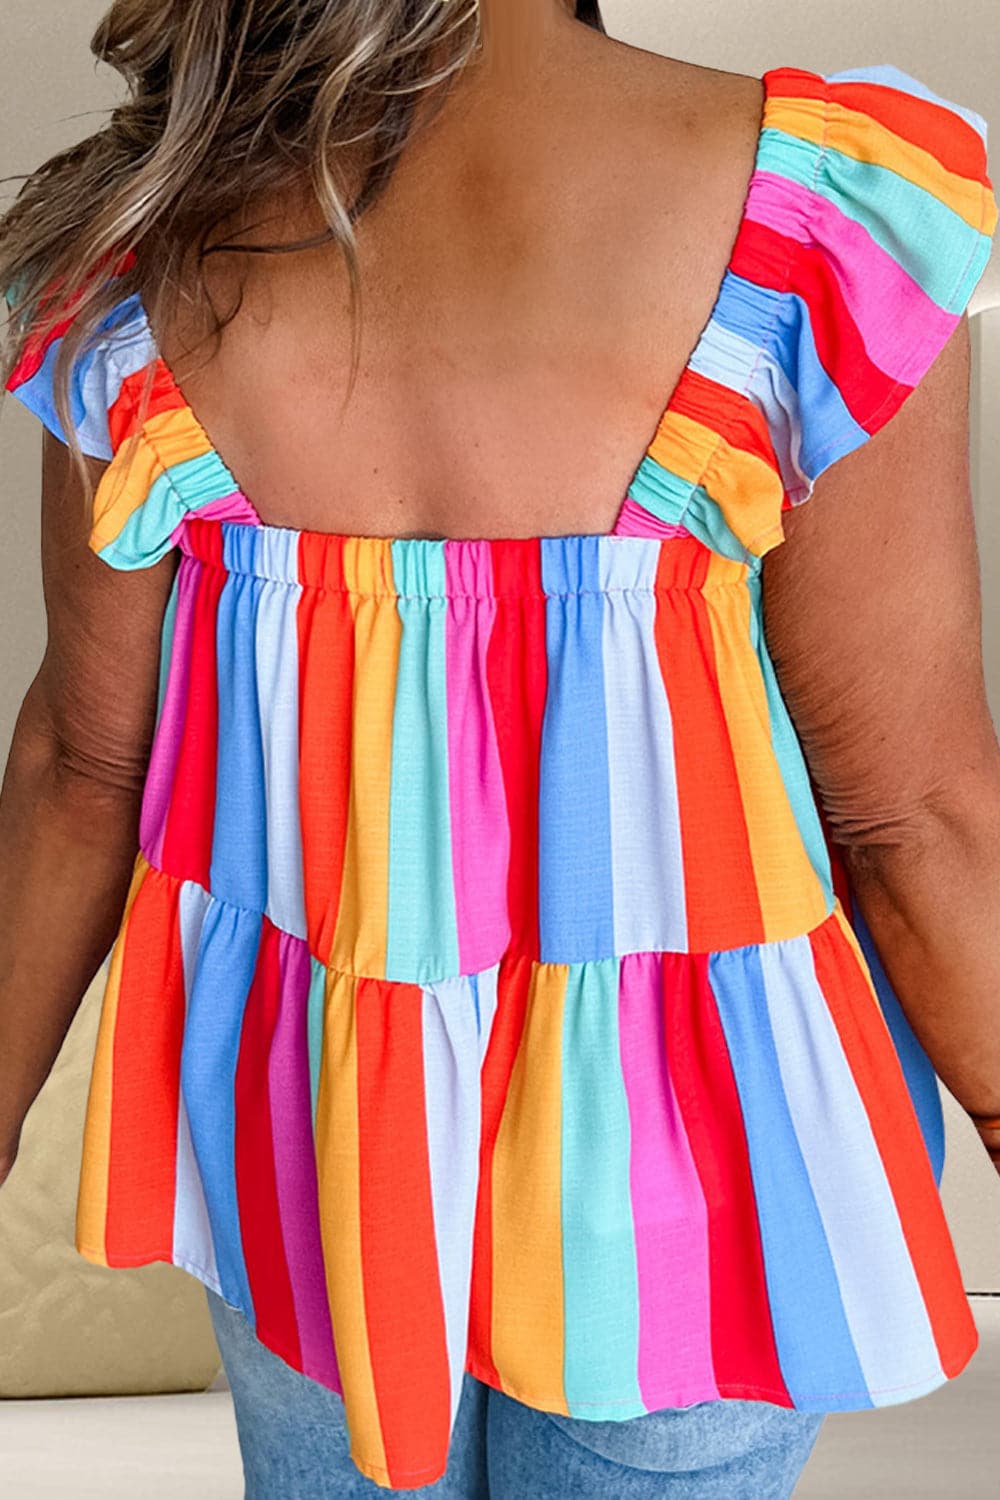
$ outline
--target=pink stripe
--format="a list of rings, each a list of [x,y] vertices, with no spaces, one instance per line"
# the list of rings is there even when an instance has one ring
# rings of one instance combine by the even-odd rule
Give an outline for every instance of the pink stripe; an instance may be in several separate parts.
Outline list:
[[[492,557],[488,541],[444,542],[446,574],[446,674],[449,792],[453,874],[460,968],[465,975],[490,967],[506,946],[510,935],[506,889],[510,839],[500,757],[487,681],[487,650],[497,607],[492,595]]]
[[[643,1401],[649,1410],[719,1398],[711,1354],[708,1225],[706,1203],[668,1071],[662,1016],[660,957],[653,953],[629,953],[620,960],[619,1016],[621,1060],[631,1123],[632,1142],[630,1175],[639,1289],[639,1329],[638,1380]]]
[[[620,509],[611,534],[662,538],[691,535],[689,529],[679,524],[664,522],[630,498],[626,498]]]
[[[168,672],[163,701],[151,751],[142,800],[140,820],[140,845],[150,863],[162,868],[163,845],[177,762],[183,734],[189,691],[191,645],[195,602],[202,570],[196,561],[182,557],[178,566],[176,605]]]
[[[861,332],[869,359],[892,378],[913,385],[920,379],[958,321],[956,316],[939,306],[893,256],[874,240],[864,225],[847,216],[833,201],[773,173],[759,172],[758,177],[764,188],[748,203],[748,217],[801,244],[821,246],[825,264],[835,276],[855,326]]]
[[[214,498],[208,503],[195,507],[189,507],[170,534],[170,545],[176,545],[179,541],[188,515],[194,515],[206,519],[214,519],[222,521],[232,520],[258,525],[262,524],[260,518],[252,504],[240,490],[236,489],[228,494]]]
[[[282,931],[279,937],[281,994],[268,1063],[268,1086],[276,1182],[282,1235],[296,1316],[304,1373],[337,1392],[342,1392],[332,1332],[320,1232],[306,1021],[311,968],[306,943]]]

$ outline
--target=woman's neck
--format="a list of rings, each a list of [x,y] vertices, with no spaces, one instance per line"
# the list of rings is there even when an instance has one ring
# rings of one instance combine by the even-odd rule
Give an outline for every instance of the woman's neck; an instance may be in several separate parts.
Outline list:
[[[548,58],[554,45],[558,45],[569,27],[574,26],[575,0],[480,0],[482,46],[475,71],[480,82],[521,87]]]

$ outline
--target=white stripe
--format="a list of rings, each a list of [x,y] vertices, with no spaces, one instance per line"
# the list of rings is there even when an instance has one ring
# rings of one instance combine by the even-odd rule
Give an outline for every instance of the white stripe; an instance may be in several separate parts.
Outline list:
[[[422,1030],[425,1104],[436,1248],[444,1309],[451,1390],[451,1420],[454,1424],[462,1388],[467,1345],[473,1235],[478,1179],[481,1105],[480,1086],[480,1038],[471,984],[465,976],[438,981],[423,987]]]
[[[784,1091],[830,1249],[850,1330],[874,1406],[900,1401],[902,1388],[924,1384],[929,1389],[944,1379],[932,1329],[891,1190],[867,1114],[817,978],[808,935],[760,946],[760,959]]]
[[[172,1255],[174,1263],[196,1273],[202,1272],[220,1291],[213,1239],[202,1184],[193,1148],[183,1091],[179,1090],[176,1178]],[[203,922],[211,897],[201,886],[192,881],[184,881],[180,886],[178,908],[184,978],[185,1006],[191,989]]]
[[[266,798],[268,891],[266,915],[280,929],[305,940],[307,934],[305,910],[298,779],[299,745],[297,605],[302,592],[300,584],[267,578],[260,583],[255,642],[258,695]],[[269,560],[266,572],[294,579],[298,532],[290,530],[267,533],[268,548],[285,554]]]
[[[661,543],[657,540],[603,538],[600,548],[600,588],[605,589],[602,646],[605,671],[605,700],[608,748],[615,952],[688,949],[683,857],[672,720],[655,641],[656,596],[652,593]]]

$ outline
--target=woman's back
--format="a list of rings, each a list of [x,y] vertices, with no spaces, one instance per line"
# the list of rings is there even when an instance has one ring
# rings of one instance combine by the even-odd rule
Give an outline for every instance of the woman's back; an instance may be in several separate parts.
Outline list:
[[[737,228],[753,166],[762,102],[761,80],[699,68],[610,43],[567,21],[566,27],[539,26],[538,56],[501,91],[492,76],[464,78],[428,132],[408,144],[383,200],[358,225],[364,297],[360,379],[344,412],[350,354],[346,269],[335,246],[284,256],[221,256],[207,264],[220,307],[244,287],[244,304],[210,362],[192,327],[158,330],[158,343],[195,410],[261,516],[270,524],[371,535],[524,536],[611,530],[625,490],[712,308]],[[322,219],[283,200],[257,210],[252,234],[221,229],[217,238],[254,243],[296,239],[320,231]]]

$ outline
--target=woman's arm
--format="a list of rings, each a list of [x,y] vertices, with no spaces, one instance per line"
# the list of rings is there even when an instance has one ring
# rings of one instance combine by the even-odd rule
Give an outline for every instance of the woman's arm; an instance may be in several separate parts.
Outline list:
[[[969,332],[964,317],[932,367],[892,420],[864,445],[825,472],[808,503],[786,515],[786,541],[764,557],[764,631],[836,845],[841,846],[858,903],[902,1007],[943,1082],[969,1113],[1000,1115],[1000,750],[986,698],[982,658],[980,577],[968,472]],[[1000,1131],[982,1131],[988,1149],[1000,1146]]]
[[[0,1183],[7,1176],[16,1154],[23,1119],[48,1074],[83,995],[113,943],[124,906],[137,846],[142,789],[155,723],[162,620],[177,561],[173,552],[156,565],[133,572],[114,572],[88,548],[85,504],[65,446],[46,431],[43,437],[42,573],[49,634],[42,663],[23,700],[0,793],[0,1062]],[[92,459],[87,462],[96,483],[105,465]]]

